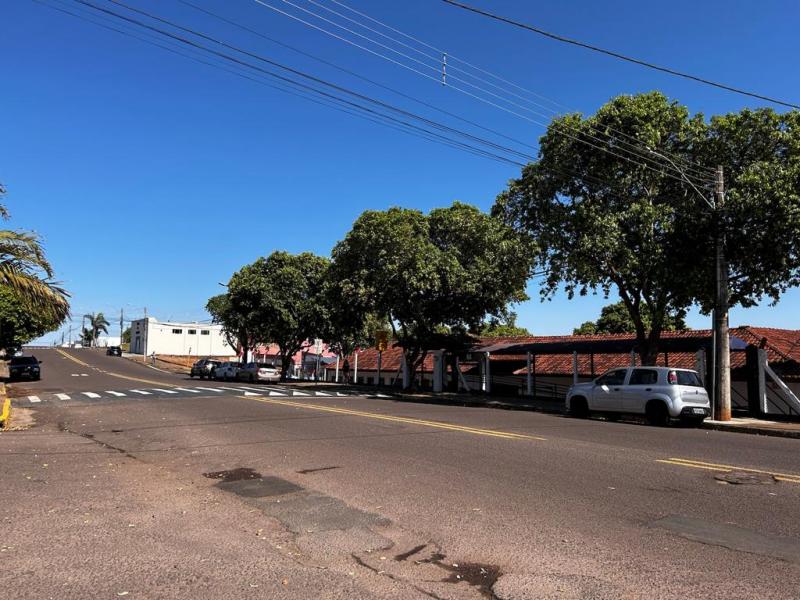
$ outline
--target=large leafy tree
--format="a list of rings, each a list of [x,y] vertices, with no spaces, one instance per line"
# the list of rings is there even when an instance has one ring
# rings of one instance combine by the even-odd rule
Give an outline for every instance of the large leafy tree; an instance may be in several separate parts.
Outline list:
[[[602,307],[600,317],[595,321],[584,322],[581,326],[573,330],[573,335],[635,333],[636,329],[630,313],[622,301]],[[663,327],[664,331],[688,330],[685,320],[686,311],[680,310],[667,315]],[[650,321],[645,321],[645,327],[650,328]],[[643,314],[647,316],[647,310]]]
[[[469,205],[455,202],[451,207],[433,210],[427,215],[417,210],[394,208],[384,211],[366,211],[356,220],[351,231],[333,250],[333,277],[339,282],[341,301],[357,311],[386,316],[392,328],[395,340],[403,349],[412,380],[429,350],[442,347],[444,332],[458,333],[478,329],[487,315],[504,316],[509,303],[525,300],[525,285],[530,274],[533,255],[530,242],[500,221]]]
[[[7,288],[15,291],[19,300],[32,310],[46,313],[48,319],[56,322],[56,328],[69,314],[68,293],[53,280],[54,271],[46,257],[40,239],[36,234],[29,232],[6,230],[0,230],[0,288]],[[0,218],[8,219],[9,215],[4,205],[0,204]],[[5,189],[0,183],[0,199],[5,195]]]
[[[26,343],[58,328],[61,322],[45,311],[31,310],[27,303],[21,300],[17,292],[5,286],[0,286],[0,350],[4,351],[6,356],[11,356],[18,351]]]
[[[540,142],[539,160],[527,166],[499,197],[492,212],[539,242],[539,261],[547,273],[541,290],[544,298],[552,297],[562,286],[569,297],[599,290],[607,296],[615,289],[631,318],[643,364],[654,364],[662,331],[670,325],[668,317],[697,302],[707,309],[711,306],[714,277],[713,246],[718,224],[727,236],[726,252],[731,260],[731,304],[756,302],[764,295],[776,298],[789,286],[798,284],[800,233],[797,211],[798,175],[798,141],[797,112],[777,116],[771,109],[713,118],[710,123],[658,93],[616,97],[590,117],[574,114],[554,119]],[[710,209],[711,169],[720,163],[728,173],[726,212],[721,214]]]
[[[528,337],[532,335],[528,329],[516,324],[517,314],[510,310],[505,318],[495,317],[490,318],[487,322],[485,322],[477,333],[483,337]]]
[[[229,345],[233,348],[241,350],[241,363],[246,362],[249,351],[254,348],[258,341],[253,332],[254,328],[249,320],[250,311],[241,306],[235,306],[229,293],[225,293],[210,298],[207,303],[206,309],[212,317],[214,323],[222,325],[222,330]]]
[[[323,297],[323,289],[329,260],[310,253],[292,254],[278,250],[265,258],[260,258],[233,275],[228,286],[228,295],[232,307],[248,325],[251,337],[257,343],[274,343],[278,345],[281,359],[282,376],[285,380],[293,356],[305,347],[309,340],[320,335],[325,330],[327,318],[326,304]]]

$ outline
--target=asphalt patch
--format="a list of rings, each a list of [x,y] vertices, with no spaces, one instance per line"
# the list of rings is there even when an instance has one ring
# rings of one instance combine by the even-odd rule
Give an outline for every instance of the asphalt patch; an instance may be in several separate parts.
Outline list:
[[[261,498],[284,495],[302,491],[304,488],[283,479],[276,477],[269,476],[256,479],[243,479],[232,481],[222,481],[216,485],[221,489],[243,497],[252,498]]]
[[[296,471],[296,473],[301,474],[308,474],[317,472],[338,469],[342,467],[336,466],[326,466],[328,467],[313,468]]]
[[[739,471],[732,471],[715,475],[715,479],[721,482],[737,485],[763,485],[778,484],[777,480],[773,475],[766,473],[759,473]]]
[[[239,468],[235,469],[213,472],[203,473],[204,478],[219,479],[225,482],[230,482],[251,479],[258,479],[263,478],[261,474],[250,468]]]

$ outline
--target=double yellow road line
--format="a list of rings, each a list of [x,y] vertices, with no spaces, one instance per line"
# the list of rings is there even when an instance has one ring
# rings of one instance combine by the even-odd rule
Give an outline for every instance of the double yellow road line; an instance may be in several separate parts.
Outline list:
[[[771,475],[777,480],[785,482],[800,484],[800,475],[796,474],[790,474],[758,469],[749,468],[732,465],[727,465],[680,458],[671,458],[667,459],[659,459],[656,462],[684,467],[721,472],[741,472]]]
[[[423,426],[439,429],[512,440],[530,440],[543,441],[547,438],[542,437],[488,429],[478,428],[428,420],[347,409],[343,408],[268,398],[257,398],[241,396],[241,398],[265,403],[351,416],[367,418],[392,422]]]
[[[101,373],[118,378],[148,384],[174,388],[178,386],[172,384],[140,378],[107,371],[100,369],[96,369]],[[89,368],[96,368],[62,350],[57,348],[56,351],[68,359],[82,366]]]

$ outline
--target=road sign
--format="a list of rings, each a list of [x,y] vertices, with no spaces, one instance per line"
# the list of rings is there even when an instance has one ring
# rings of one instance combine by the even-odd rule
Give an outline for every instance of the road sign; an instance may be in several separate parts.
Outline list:
[[[318,338],[314,340],[314,344],[313,348],[315,354],[319,355],[322,353],[323,349],[323,340]]]

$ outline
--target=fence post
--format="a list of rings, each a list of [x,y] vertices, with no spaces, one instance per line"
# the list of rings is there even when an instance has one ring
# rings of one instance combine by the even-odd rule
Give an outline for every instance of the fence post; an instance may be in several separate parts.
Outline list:
[[[532,372],[531,368],[532,364],[531,352],[527,352],[526,357],[526,364],[527,368],[526,375],[526,395],[531,397],[532,393]]]
[[[491,392],[491,377],[490,356],[490,352],[484,352],[484,382],[483,391],[488,394],[492,393]]]
[[[572,365],[573,371],[573,384],[578,384],[578,355],[577,351],[573,351]]]

